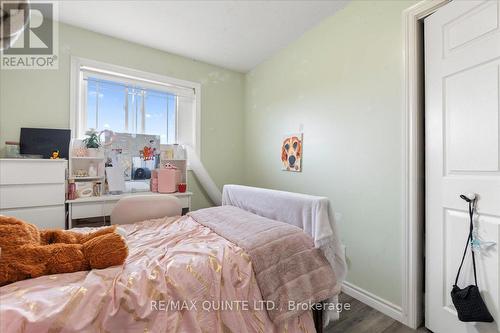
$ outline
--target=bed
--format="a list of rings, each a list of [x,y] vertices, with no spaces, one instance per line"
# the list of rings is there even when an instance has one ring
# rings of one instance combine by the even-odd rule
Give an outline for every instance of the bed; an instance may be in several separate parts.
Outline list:
[[[126,234],[129,255],[124,265],[98,270],[46,276],[14,283],[0,288],[0,332],[209,332],[313,332],[322,327],[318,313],[306,310],[285,314],[270,308],[267,303],[272,297],[272,290],[260,283],[268,268],[259,271],[258,265],[260,245],[251,251],[244,249],[235,242],[222,236],[225,228],[219,229],[217,224],[209,224],[216,220],[227,220],[221,226],[230,223],[234,217],[240,222],[246,217],[245,223],[260,221],[262,227],[269,221],[264,213],[250,212],[251,208],[238,207],[236,199],[241,198],[241,194],[235,194],[242,188],[224,189],[226,206],[198,211],[186,216],[154,219],[121,226]],[[324,283],[328,293],[319,293],[316,301],[335,296],[339,291],[342,275],[336,273],[335,285],[316,278],[314,285]],[[334,270],[341,271],[338,263]],[[241,239],[251,238],[249,233]]]

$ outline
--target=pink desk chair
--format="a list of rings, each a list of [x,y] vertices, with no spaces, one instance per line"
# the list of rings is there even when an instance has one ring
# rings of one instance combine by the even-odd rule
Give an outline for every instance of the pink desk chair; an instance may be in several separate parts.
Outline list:
[[[180,216],[182,212],[182,206],[179,199],[174,196],[162,194],[156,195],[135,195],[126,197],[119,200],[113,209],[111,215],[111,224],[129,224],[149,219],[162,218],[168,216]]]

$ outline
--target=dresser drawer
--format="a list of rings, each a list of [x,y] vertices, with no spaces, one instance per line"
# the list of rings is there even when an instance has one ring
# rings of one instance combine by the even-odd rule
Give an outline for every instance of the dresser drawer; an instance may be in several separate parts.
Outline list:
[[[0,160],[0,184],[4,185],[15,184],[37,184],[60,183],[65,183],[65,173],[67,161],[63,160],[25,160],[21,159],[17,160],[13,159]]]
[[[63,183],[59,184],[37,184],[15,185],[8,185],[0,186],[0,209],[28,207],[47,206],[64,204],[65,198],[65,187]]]
[[[65,210],[64,205],[57,205],[59,206],[37,207],[32,208],[10,209],[4,209],[0,210],[0,214],[9,216],[13,216],[30,223],[35,224],[38,228],[45,229],[54,228],[61,229],[65,229]]]

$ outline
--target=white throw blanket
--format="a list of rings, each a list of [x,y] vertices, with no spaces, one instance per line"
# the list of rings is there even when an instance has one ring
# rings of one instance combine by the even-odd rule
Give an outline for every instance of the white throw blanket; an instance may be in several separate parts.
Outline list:
[[[344,248],[339,238],[333,212],[330,206],[328,198],[281,191],[273,190],[237,185],[224,185],[222,204],[235,206],[258,215],[297,226],[301,228],[314,239],[315,246],[321,249],[335,272],[339,289],[341,287],[347,271]],[[324,311],[324,327],[331,321],[338,319],[338,311]],[[327,302],[337,303],[339,299],[335,297]]]

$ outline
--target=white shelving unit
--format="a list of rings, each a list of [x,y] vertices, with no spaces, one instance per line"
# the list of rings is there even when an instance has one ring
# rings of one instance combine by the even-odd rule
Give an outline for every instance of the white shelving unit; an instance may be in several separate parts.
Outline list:
[[[69,160],[68,181],[75,181],[77,188],[77,194],[78,192],[78,187],[82,185],[82,182],[101,182],[101,192],[102,194],[104,189],[105,175],[105,161],[104,152],[101,148],[97,156],[75,156],[74,153],[75,148],[83,146],[82,140],[78,139],[72,139],[71,141],[69,153]],[[77,176],[77,170],[84,170],[88,173],[90,168],[93,163],[97,172],[97,176]]]
[[[76,176],[74,177],[69,177],[69,179],[73,180],[82,181],[99,180],[105,178],[101,176],[90,177],[92,176]]]

